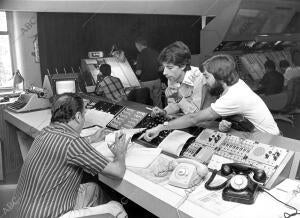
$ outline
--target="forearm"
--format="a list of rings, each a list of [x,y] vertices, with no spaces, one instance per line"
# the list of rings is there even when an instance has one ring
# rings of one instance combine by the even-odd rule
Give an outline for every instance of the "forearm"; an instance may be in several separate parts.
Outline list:
[[[118,179],[122,179],[124,175],[126,170],[125,159],[125,155],[118,155],[120,156],[115,156],[115,158],[112,162],[108,163],[106,167],[104,168],[103,173],[104,174],[109,177],[111,178]]]
[[[213,120],[219,117],[221,117],[209,107],[210,108],[207,108],[198,112],[193,113],[185,115],[169,122],[167,127],[161,127],[165,129],[160,129],[163,130],[180,129],[187,128],[192,126],[196,126],[198,124],[202,122],[207,121]]]
[[[180,110],[180,109],[177,104],[178,103],[174,103],[170,102],[168,104],[164,109],[168,115],[174,114],[179,112]]]

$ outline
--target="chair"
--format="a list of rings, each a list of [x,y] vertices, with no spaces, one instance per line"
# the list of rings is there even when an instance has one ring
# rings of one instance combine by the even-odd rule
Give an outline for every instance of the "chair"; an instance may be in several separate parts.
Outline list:
[[[268,108],[269,108],[273,115],[275,120],[280,120],[285,121],[289,123],[293,126],[294,126],[294,115],[300,113],[300,77],[297,77],[292,79],[288,82],[286,90],[281,93],[273,95],[265,96],[262,97]]]
[[[149,105],[153,105],[152,98],[151,100],[150,93],[150,89],[146,87],[142,88],[134,89],[127,95],[129,101],[131,101],[143,104]]]

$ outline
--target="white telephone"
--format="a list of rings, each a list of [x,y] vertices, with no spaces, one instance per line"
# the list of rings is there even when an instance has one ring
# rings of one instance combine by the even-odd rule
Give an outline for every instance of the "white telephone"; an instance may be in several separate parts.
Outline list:
[[[178,187],[183,188],[190,188],[197,184],[201,180],[208,174],[208,167],[199,162],[195,160],[184,158],[180,158],[175,160],[174,161],[175,165],[177,165],[171,175],[169,179],[169,180],[168,184]]]

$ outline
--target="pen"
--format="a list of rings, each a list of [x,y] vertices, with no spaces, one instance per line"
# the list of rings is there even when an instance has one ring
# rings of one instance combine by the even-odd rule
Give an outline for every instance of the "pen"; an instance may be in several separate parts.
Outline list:
[[[287,191],[280,188],[276,188],[277,190],[287,193]]]

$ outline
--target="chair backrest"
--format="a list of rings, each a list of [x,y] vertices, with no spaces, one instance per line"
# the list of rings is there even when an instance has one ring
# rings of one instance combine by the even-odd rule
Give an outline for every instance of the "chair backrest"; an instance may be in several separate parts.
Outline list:
[[[140,88],[132,90],[127,96],[129,101],[131,101],[143,104],[149,105],[153,105],[152,98],[151,100],[150,93],[150,89],[146,87],[142,88]]]
[[[295,77],[288,81],[287,85],[287,89],[288,97],[287,104],[284,110],[288,112],[289,112],[297,108],[300,108],[300,77]]]

